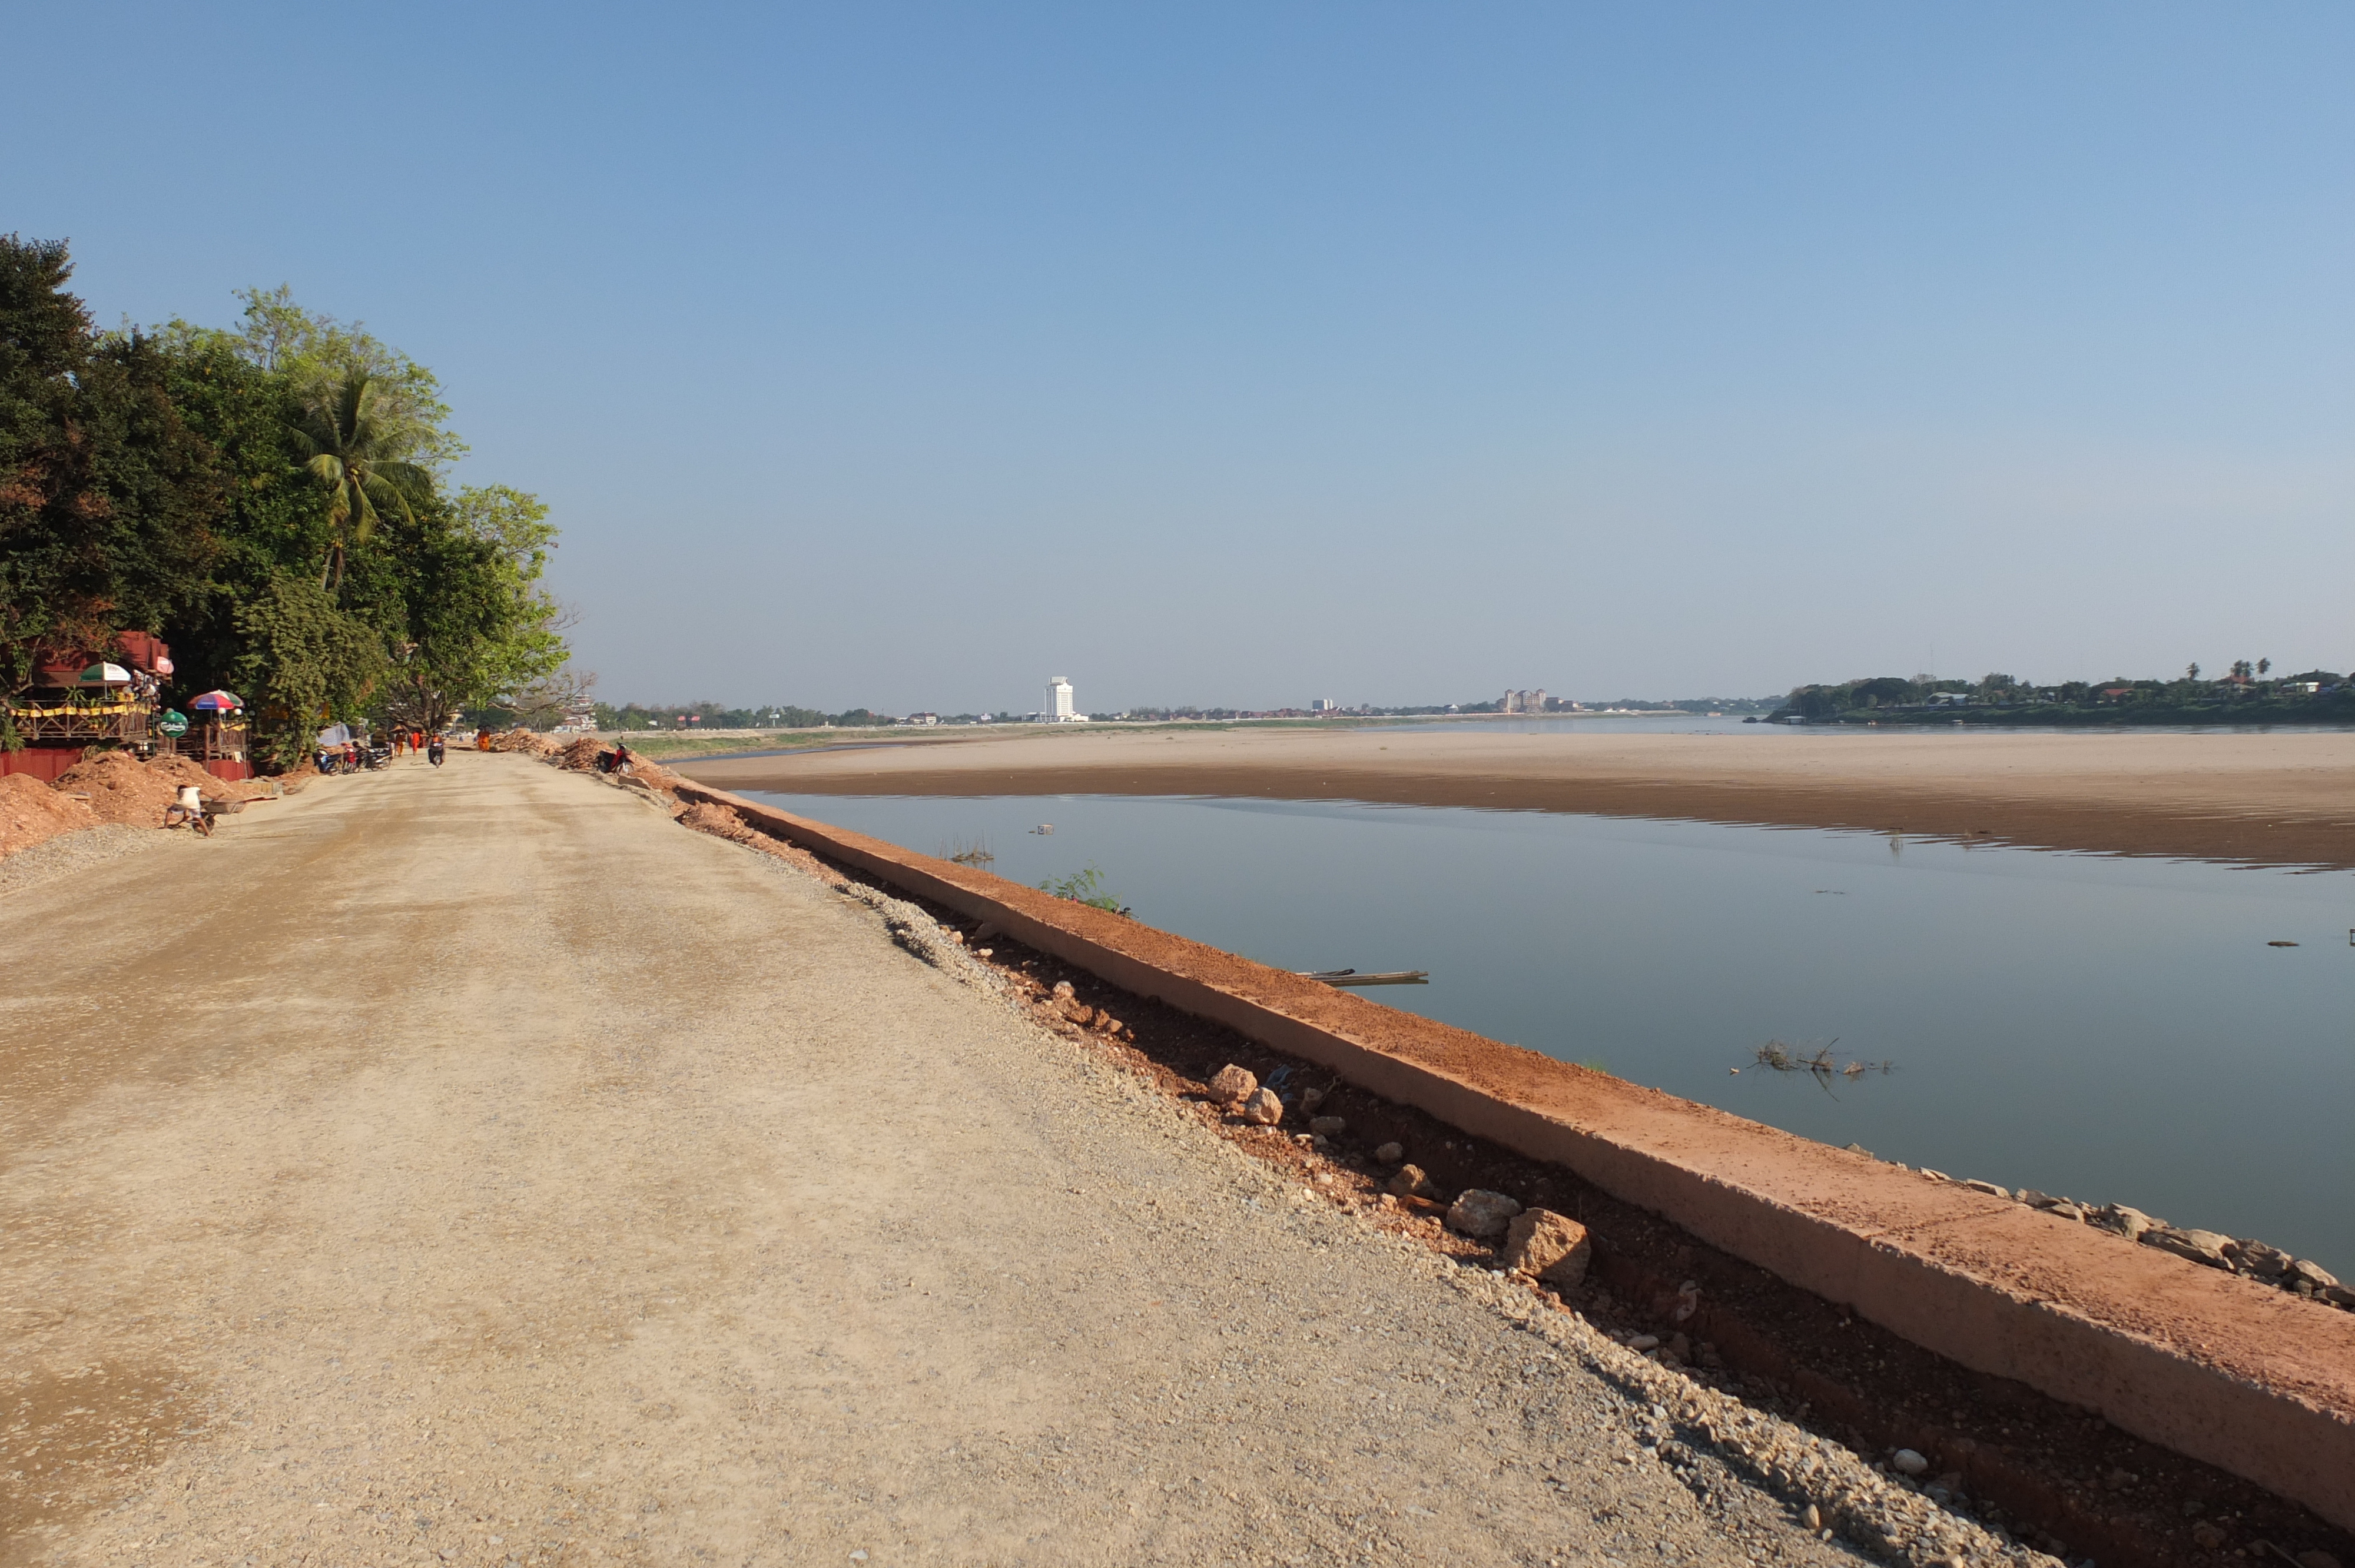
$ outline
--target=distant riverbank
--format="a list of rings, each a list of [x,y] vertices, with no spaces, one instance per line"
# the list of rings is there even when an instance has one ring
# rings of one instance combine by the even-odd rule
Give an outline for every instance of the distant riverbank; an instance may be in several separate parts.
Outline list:
[[[722,789],[832,794],[966,795],[1183,795],[1485,808],[1870,831],[2073,850],[2283,864],[2355,865],[2355,732],[2009,732],[1947,727],[1885,730],[1759,726],[1714,734],[1399,727],[1073,730],[781,756],[711,758],[681,770]]]

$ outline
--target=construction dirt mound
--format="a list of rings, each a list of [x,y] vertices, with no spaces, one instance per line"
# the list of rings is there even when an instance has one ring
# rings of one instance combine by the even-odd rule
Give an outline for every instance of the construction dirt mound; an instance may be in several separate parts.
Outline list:
[[[99,825],[101,819],[82,801],[27,773],[0,776],[0,856],[9,855],[63,833]]]
[[[108,752],[75,765],[60,775],[56,786],[59,791],[84,799],[99,821],[144,827],[163,827],[165,810],[173,803],[182,780],[176,771],[151,768],[125,752]]]
[[[216,779],[191,758],[174,756],[144,764],[126,752],[108,752],[78,764],[62,773],[56,786],[60,794],[84,799],[97,821],[161,829],[165,812],[183,785],[195,785],[208,801],[242,800],[269,795],[268,785],[255,781],[234,783]]]
[[[201,764],[187,757],[176,756],[155,758],[144,765],[151,771],[170,777],[175,785],[192,784],[197,786],[207,800],[250,800],[270,798],[272,791],[269,783],[259,779],[238,781],[225,780],[209,774]]]
[[[560,747],[551,758],[559,767],[574,771],[594,771],[597,757],[608,747],[593,736],[581,736]]]
[[[526,729],[517,728],[489,736],[486,749],[496,752],[513,752],[539,757],[548,757],[558,749],[557,743],[546,736]]]

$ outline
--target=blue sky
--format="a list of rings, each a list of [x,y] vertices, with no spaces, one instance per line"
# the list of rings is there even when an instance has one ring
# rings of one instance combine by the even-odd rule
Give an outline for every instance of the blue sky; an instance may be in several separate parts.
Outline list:
[[[74,241],[80,287],[100,318],[229,320],[235,287],[288,281],[311,307],[358,319],[441,373],[472,451],[462,476],[538,491],[566,530],[556,580],[606,697],[969,709],[1035,706],[1046,673],[1070,673],[1082,705],[1457,701],[1529,683],[1581,695],[1767,693],[1806,680],[1923,670],[2049,680],[2268,657],[2291,667],[2355,664],[2346,592],[2355,552],[2355,11],[2341,5],[1350,5],[312,7],[10,5],[10,131],[0,142],[0,228]]]

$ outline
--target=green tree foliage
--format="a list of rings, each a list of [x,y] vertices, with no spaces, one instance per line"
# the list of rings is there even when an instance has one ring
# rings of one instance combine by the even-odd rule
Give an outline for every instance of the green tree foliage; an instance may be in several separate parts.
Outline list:
[[[388,717],[416,727],[439,728],[467,710],[517,699],[550,680],[567,662],[562,608],[539,584],[557,537],[544,504],[532,495],[504,486],[462,489],[445,502],[438,498],[387,530],[387,548],[378,557],[384,589],[397,602],[401,632],[394,637],[394,659],[383,702]]]
[[[278,573],[257,598],[238,606],[235,621],[241,649],[236,675],[251,707],[257,751],[279,768],[295,766],[308,751],[320,720],[335,714],[356,715],[363,707],[381,675],[386,657],[382,640],[362,621],[340,610],[326,590],[305,573]]]
[[[321,582],[332,594],[340,584],[351,549],[367,542],[375,530],[380,510],[394,510],[413,524],[416,505],[432,494],[433,476],[422,466],[407,460],[415,437],[386,411],[384,402],[365,371],[354,368],[328,391],[314,397],[286,432],[299,461],[325,494],[331,538]]]
[[[176,321],[152,333],[98,334],[66,285],[72,269],[63,244],[0,238],[0,699],[20,693],[44,649],[104,646],[125,629],[158,632],[173,644],[178,671],[165,695],[176,701],[219,684],[248,697],[261,754],[284,764],[306,753],[319,722],[371,715],[439,724],[459,706],[498,702],[549,684],[567,660],[561,609],[541,583],[557,535],[540,502],[512,487],[452,488],[444,476],[463,452],[432,374],[354,324],[304,310],[286,289],[247,291],[241,324],[226,330]],[[16,743],[0,705],[0,745]]]
[[[166,359],[154,340],[135,334],[106,340],[92,332],[83,304],[65,289],[72,266],[64,245],[0,236],[0,699],[21,694],[45,650],[107,649],[123,630],[159,631],[200,599],[220,546],[214,530],[224,503],[209,445],[182,419],[168,393]],[[16,729],[0,709],[0,747],[18,747]]]
[[[376,419],[406,446],[406,455],[438,476],[466,451],[466,445],[446,428],[451,410],[442,399],[439,381],[430,370],[373,336],[363,325],[304,309],[294,302],[289,286],[237,291],[245,305],[240,326],[230,329],[200,327],[176,319],[155,333],[170,351],[218,350],[258,369],[291,393],[298,407],[327,399],[355,371],[367,376],[374,392]]]
[[[855,727],[891,724],[891,718],[863,707],[831,714],[793,705],[779,705],[757,708],[729,708],[707,700],[674,705],[645,705],[634,703],[618,706],[598,702],[594,706],[595,723],[600,729],[613,731],[703,729],[811,728],[823,726]]]

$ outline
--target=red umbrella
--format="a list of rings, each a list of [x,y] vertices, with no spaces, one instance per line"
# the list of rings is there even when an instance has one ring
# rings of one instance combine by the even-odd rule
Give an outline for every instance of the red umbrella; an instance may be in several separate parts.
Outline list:
[[[206,711],[220,711],[243,708],[244,705],[241,698],[224,690],[214,690],[196,697],[188,705],[193,709]]]

